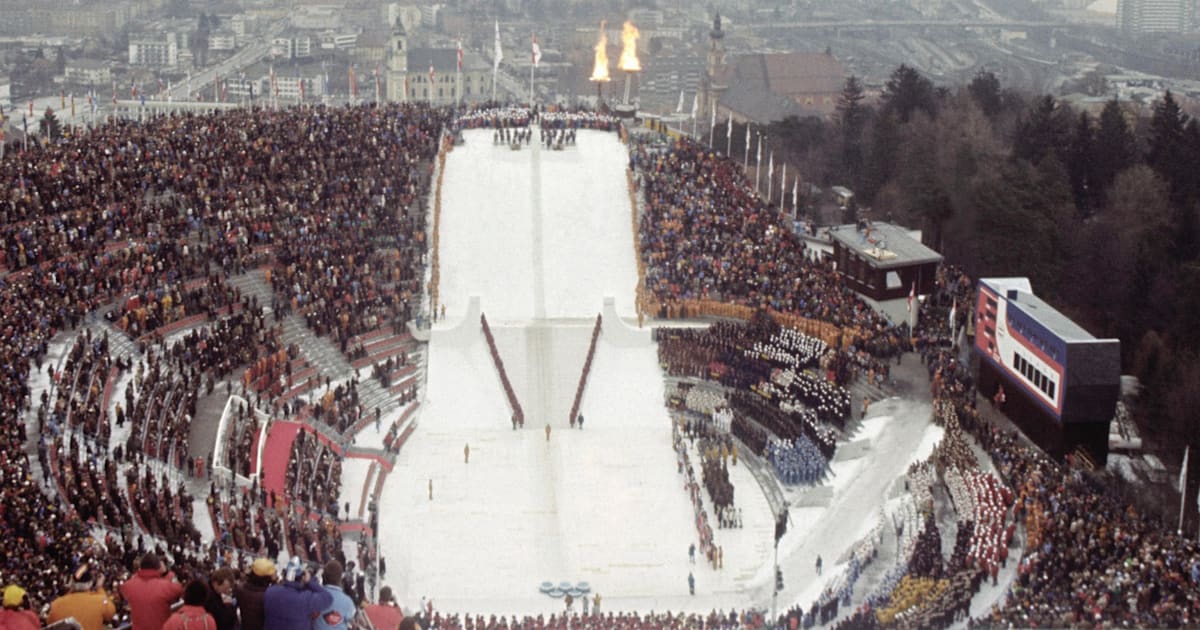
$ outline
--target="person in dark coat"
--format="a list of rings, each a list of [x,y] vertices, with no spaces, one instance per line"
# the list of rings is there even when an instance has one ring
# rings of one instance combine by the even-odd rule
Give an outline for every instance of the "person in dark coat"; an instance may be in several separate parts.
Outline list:
[[[264,602],[265,593],[275,580],[276,570],[274,563],[266,558],[258,558],[252,563],[250,572],[244,584],[235,589],[235,595],[241,618],[242,630],[263,630],[265,625]]]
[[[264,596],[265,630],[293,630],[310,627],[315,619],[333,603],[333,597],[318,581],[313,579],[309,570],[305,568],[298,557],[292,557],[284,573],[283,581],[268,588]]]
[[[238,611],[233,593],[236,585],[236,573],[232,568],[223,567],[210,574],[207,595],[204,605],[205,610],[213,617],[217,630],[236,630],[238,620]]]

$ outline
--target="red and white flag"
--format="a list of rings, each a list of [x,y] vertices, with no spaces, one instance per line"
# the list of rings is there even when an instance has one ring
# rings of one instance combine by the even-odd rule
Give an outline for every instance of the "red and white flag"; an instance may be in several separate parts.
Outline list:
[[[911,286],[910,292],[907,299],[907,308],[909,313],[911,313],[913,309],[913,303],[915,299],[915,282]]]
[[[537,68],[539,65],[541,57],[541,53],[539,45],[536,38],[536,34],[532,34],[532,63],[534,68]]]
[[[349,86],[352,99],[357,99],[357,82],[355,74],[353,64],[349,68]]]
[[[457,69],[460,73],[463,68],[463,60],[464,54],[462,44],[461,35],[457,41]]]
[[[432,60],[430,60],[429,72],[430,94],[430,100],[432,100],[434,96],[433,91],[433,85],[435,82],[435,73],[434,66]]]

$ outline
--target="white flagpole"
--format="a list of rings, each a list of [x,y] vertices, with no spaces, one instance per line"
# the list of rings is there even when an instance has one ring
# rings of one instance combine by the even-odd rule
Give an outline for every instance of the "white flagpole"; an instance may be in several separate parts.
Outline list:
[[[1179,480],[1179,487],[1181,496],[1180,505],[1179,525],[1177,531],[1181,536],[1184,516],[1184,509],[1186,501],[1186,490],[1190,444],[1185,449],[1185,454]]]
[[[715,126],[716,116],[716,110],[715,105],[711,111],[710,123],[709,136],[709,140],[710,148],[714,147],[714,138],[713,138]]]
[[[755,185],[756,192],[760,190],[759,186],[761,165],[761,155],[763,135],[759,133],[756,156]]]
[[[793,183],[792,197],[793,207],[793,220],[798,216],[798,177],[795,177]]]
[[[786,209],[786,173],[787,165],[784,161],[782,172],[781,183],[781,195],[780,199],[781,207],[781,213]]]
[[[727,145],[726,156],[731,158],[731,151],[732,135],[733,125],[732,116],[730,115],[728,119],[727,126]]]
[[[773,187],[773,151],[771,151],[769,158],[768,171],[767,175],[768,179],[767,188],[767,204],[770,204],[772,199]]]
[[[746,136],[744,158],[744,170],[748,170],[748,159],[750,147],[750,135],[751,127],[748,122],[745,130]]]

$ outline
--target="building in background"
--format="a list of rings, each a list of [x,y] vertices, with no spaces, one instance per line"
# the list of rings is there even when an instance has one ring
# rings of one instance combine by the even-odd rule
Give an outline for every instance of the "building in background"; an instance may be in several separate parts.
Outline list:
[[[1157,33],[1188,33],[1195,27],[1196,0],[1117,0],[1117,26],[1126,36],[1138,36]]]
[[[187,49],[186,42],[180,42],[180,38],[176,33],[168,32],[140,33],[130,35],[128,49],[128,64],[135,65],[157,67],[175,67],[179,62],[179,52]]]
[[[65,80],[68,84],[80,86],[107,86],[112,80],[110,62],[84,58],[67,61],[65,67]]]

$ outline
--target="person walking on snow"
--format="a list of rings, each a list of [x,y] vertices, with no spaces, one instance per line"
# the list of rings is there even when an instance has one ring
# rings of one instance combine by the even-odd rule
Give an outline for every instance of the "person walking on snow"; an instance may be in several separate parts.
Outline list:
[[[695,579],[693,574],[689,571],[688,581],[689,593],[694,596],[695,592]]]
[[[577,426],[580,430],[583,428],[584,418],[583,413],[579,413],[576,422]]]
[[[695,564],[695,558],[696,546],[693,542],[689,547],[688,551],[689,555],[690,564]]]
[[[816,572],[818,576],[822,574],[822,559],[819,554],[816,559],[815,568],[816,568]]]
[[[470,452],[469,443],[464,446],[464,464],[470,463],[469,462],[469,458]]]
[[[546,441],[549,442],[552,429],[551,430],[551,426],[548,422],[545,427],[545,431]]]

